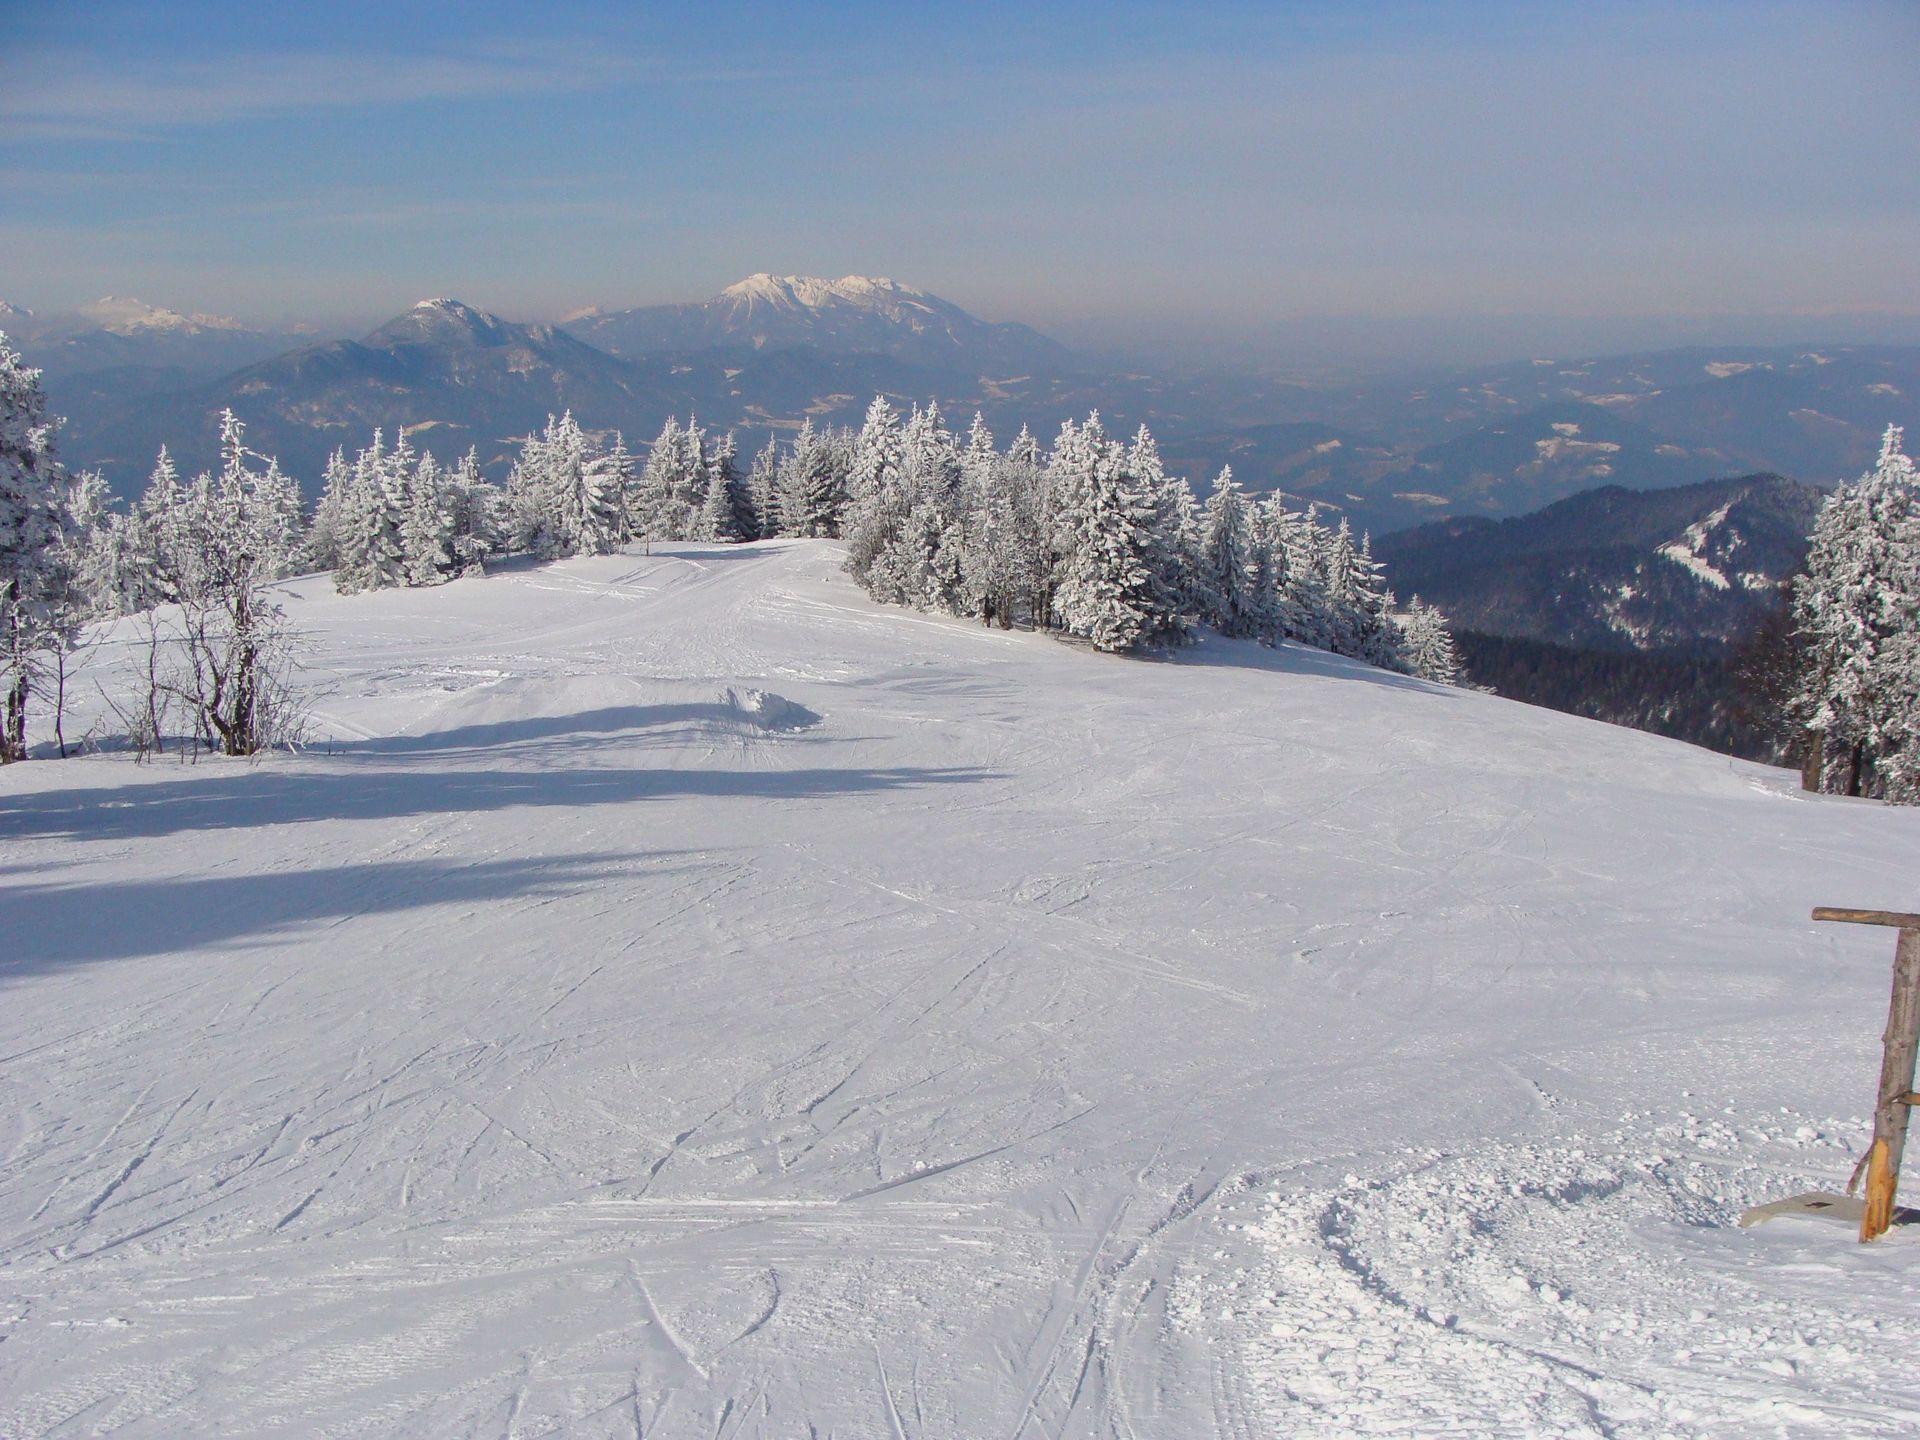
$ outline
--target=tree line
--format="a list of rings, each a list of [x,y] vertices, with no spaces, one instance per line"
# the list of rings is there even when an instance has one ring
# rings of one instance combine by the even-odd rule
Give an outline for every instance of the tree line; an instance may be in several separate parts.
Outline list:
[[[631,543],[825,537],[845,540],[848,571],[876,600],[1048,630],[1118,653],[1187,642],[1201,626],[1270,643],[1288,638],[1451,684],[1459,673],[1443,617],[1418,602],[1399,610],[1364,537],[1246,494],[1225,470],[1205,503],[1165,468],[1145,427],[1126,443],[1107,437],[1097,414],[1066,424],[1045,450],[1026,429],[1000,450],[979,417],[961,438],[932,404],[903,414],[878,397],[859,430],[804,423],[741,465],[734,437],[670,419],[637,465],[618,432],[594,434],[565,413],[523,440],[504,487],[487,480],[474,450],[448,466],[402,431],[330,457],[310,516],[293,479],[246,445],[243,422],[223,411],[219,469],[185,480],[164,448],[138,502],[116,510],[100,475],[63,469],[38,378],[0,338],[0,657],[6,683],[0,761],[25,757],[29,704],[47,699],[59,743],[68,661],[90,620],[132,616],[145,645],[146,694],[119,716],[142,751],[184,727],[197,747],[244,755],[293,737],[299,723],[289,684],[295,645],[272,585],[299,572],[329,570],[340,593],[434,584],[482,572],[491,556],[522,552],[544,559],[609,553]]]

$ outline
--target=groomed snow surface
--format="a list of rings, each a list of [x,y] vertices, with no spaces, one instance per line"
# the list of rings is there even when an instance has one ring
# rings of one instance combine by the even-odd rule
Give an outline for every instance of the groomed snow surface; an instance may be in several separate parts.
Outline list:
[[[824,543],[778,542],[568,562],[425,590],[336,598],[324,578],[290,585],[289,612],[311,637],[316,747],[297,757],[142,766],[108,755],[0,773],[0,1434],[864,1436],[1912,1435],[1920,1423],[1920,1241],[1907,1230],[1872,1248],[1815,1219],[1736,1228],[1745,1205],[1843,1181],[1867,1131],[1893,936],[1806,920],[1814,903],[1916,908],[1920,814],[1798,794],[1789,774],[1485,696],[1439,690],[1312,652],[1211,641],[1169,663],[1131,661],[867,603]],[[108,644],[76,689],[122,683]]]

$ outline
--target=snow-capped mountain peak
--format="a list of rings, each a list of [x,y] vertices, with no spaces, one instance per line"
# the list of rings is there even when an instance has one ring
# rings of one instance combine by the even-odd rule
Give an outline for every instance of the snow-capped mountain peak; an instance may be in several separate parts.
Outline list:
[[[426,342],[446,345],[499,344],[517,334],[517,330],[498,317],[450,297],[435,297],[419,301],[409,310],[389,321],[374,332],[374,336],[389,342]]]
[[[605,313],[583,313],[562,322],[590,343],[626,356],[727,345],[771,351],[798,345],[838,353],[879,353],[919,363],[972,368],[979,373],[1020,374],[1069,362],[1069,352],[1024,326],[983,322],[952,302],[887,277],[853,274],[837,278],[757,272],[728,286],[708,301]]]
[[[878,309],[904,301],[929,301],[927,293],[885,277],[850,275],[836,279],[797,275],[777,276],[760,271],[723,289],[717,299],[751,307],[764,306],[785,310],[820,310],[839,304]]]
[[[80,313],[100,328],[117,334],[128,335],[144,331],[193,332],[203,330],[242,330],[246,328],[241,322],[229,317],[197,313],[187,314],[148,304],[136,298],[109,295],[80,308]]]

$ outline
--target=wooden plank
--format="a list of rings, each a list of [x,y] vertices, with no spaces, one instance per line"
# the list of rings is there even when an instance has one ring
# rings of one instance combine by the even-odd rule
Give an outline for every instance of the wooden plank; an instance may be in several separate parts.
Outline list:
[[[1883,1039],[1883,1062],[1874,1117],[1874,1133],[1868,1161],[1866,1194],[1860,1234],[1862,1241],[1870,1241],[1884,1233],[1892,1221],[1901,1162],[1911,1114],[1908,1098],[1913,1092],[1916,1054],[1920,1052],[1920,928],[1903,927],[1897,941],[1889,1016]]]
[[[1920,914],[1910,913],[1821,906],[1812,910],[1812,918],[1816,921],[1833,921],[1894,927],[1920,929]]]

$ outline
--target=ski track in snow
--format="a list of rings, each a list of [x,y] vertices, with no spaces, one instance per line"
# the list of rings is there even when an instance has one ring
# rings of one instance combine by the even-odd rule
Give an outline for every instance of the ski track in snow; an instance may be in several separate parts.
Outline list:
[[[1911,906],[1920,814],[1795,796],[1779,774],[1646,736],[1380,675],[1325,655],[1213,641],[1167,664],[1111,660],[1038,638],[870,606],[839,574],[831,545],[778,542],[519,567],[435,590],[336,598],[323,578],[289,584],[320,743],[255,764],[135,765],[104,757],[0,771],[0,1435],[409,1434],[987,1437],[1221,1435],[1904,1435],[1920,1428],[1914,1236],[1862,1250],[1831,1223],[1732,1224],[1746,1204],[1843,1180],[1865,1134],[1889,961],[1884,937],[1806,924],[1812,903]],[[110,635],[73,689],[120,683]]]

